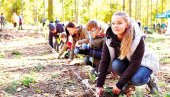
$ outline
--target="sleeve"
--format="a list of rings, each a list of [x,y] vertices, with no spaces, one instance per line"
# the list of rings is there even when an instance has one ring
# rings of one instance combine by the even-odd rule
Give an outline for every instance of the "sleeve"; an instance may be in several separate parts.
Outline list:
[[[74,51],[76,42],[73,38],[72,40],[72,44],[70,54],[70,59],[73,60],[74,58]]]
[[[97,87],[103,87],[105,80],[106,76],[110,61],[110,57],[109,50],[105,42],[102,49],[101,61],[100,62],[98,71],[99,71],[97,82]]]
[[[131,80],[131,79],[135,73],[139,68],[141,64],[142,58],[144,54],[144,41],[142,37],[140,41],[140,42],[137,47],[135,51],[134,52],[134,53],[131,57],[131,61],[129,62],[129,66],[127,68],[120,77],[120,78],[117,84],[115,85],[120,89],[122,89],[125,84],[130,80]]]
[[[90,56],[91,56],[98,59],[101,59],[102,51],[101,50],[97,50],[93,49],[95,50],[91,49],[90,48],[89,55]]]

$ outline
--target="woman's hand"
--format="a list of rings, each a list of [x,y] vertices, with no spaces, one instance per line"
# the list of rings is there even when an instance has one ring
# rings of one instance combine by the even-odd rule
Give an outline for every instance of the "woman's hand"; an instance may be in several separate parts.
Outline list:
[[[115,85],[114,84],[112,91],[114,94],[120,94],[121,90]]]
[[[97,87],[96,90],[96,97],[100,97],[102,95],[104,88],[102,87]]]

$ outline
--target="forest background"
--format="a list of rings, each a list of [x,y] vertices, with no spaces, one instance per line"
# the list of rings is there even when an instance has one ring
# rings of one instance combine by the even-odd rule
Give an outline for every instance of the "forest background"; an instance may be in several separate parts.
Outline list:
[[[164,22],[167,23],[167,19],[158,19],[157,20],[156,15],[164,12],[168,10],[169,10],[170,2],[167,1],[169,0],[0,0],[0,12],[3,13],[7,21],[11,22],[11,17],[14,11],[15,12],[19,15],[22,15],[24,19],[24,23],[26,24],[30,24],[34,25],[39,24],[42,20],[44,18],[48,18],[49,21],[55,21],[56,16],[57,17],[63,22],[69,21],[73,21],[77,23],[78,24],[84,24],[91,19],[96,19],[100,21],[102,21],[108,24],[110,24],[111,20],[111,17],[114,12],[119,10],[123,10],[129,13],[130,16],[135,19],[141,21],[143,27],[146,26],[151,27],[155,23],[160,23]]]

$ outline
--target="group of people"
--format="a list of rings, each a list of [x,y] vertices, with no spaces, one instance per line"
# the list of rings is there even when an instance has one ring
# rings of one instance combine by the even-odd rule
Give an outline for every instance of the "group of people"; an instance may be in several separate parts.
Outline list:
[[[11,18],[11,22],[13,23],[14,30],[17,30],[17,25],[18,27],[19,31],[20,30],[24,29],[22,28],[23,20],[23,19],[21,15],[19,15],[19,16],[15,13],[14,12]]]
[[[103,85],[104,85],[107,74],[112,73],[120,76],[116,84],[112,84],[112,92],[118,95],[123,92],[130,95],[129,89],[132,87],[139,86],[147,84],[150,90],[150,93],[155,93],[156,91],[160,91],[155,81],[155,76],[159,69],[159,62],[158,58],[155,53],[145,46],[145,35],[140,31],[139,25],[136,21],[129,17],[127,13],[123,11],[118,11],[113,14],[111,22],[111,26],[106,29],[96,20],[91,20],[84,26],[82,25],[76,26],[76,24],[70,21],[65,27],[63,24],[59,23],[54,24],[52,23],[49,24],[49,43],[51,47],[55,48],[59,53],[58,59],[60,58],[64,51],[69,49],[69,56],[67,61],[68,65],[74,58],[77,54],[81,54],[85,55],[84,62],[86,65],[90,65],[92,68],[91,73],[95,74],[98,78],[97,79],[97,83],[96,91],[98,96],[102,95],[104,90]],[[62,42],[61,51],[58,48]],[[53,43],[53,37],[57,40]],[[57,48],[53,45],[53,44],[57,44]]]

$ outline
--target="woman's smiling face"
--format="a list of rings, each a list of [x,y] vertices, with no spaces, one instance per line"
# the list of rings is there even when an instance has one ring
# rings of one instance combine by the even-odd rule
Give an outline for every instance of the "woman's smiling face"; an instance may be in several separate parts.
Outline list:
[[[116,15],[112,17],[112,29],[114,33],[115,34],[120,36],[124,34],[123,33],[125,32],[125,30],[128,26],[127,22],[126,22],[122,16],[120,16]]]

